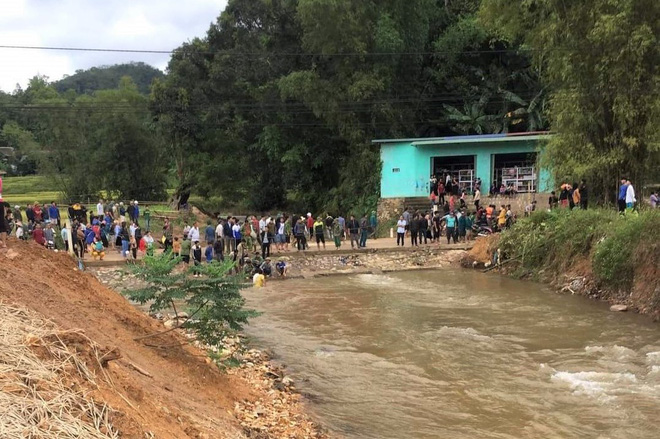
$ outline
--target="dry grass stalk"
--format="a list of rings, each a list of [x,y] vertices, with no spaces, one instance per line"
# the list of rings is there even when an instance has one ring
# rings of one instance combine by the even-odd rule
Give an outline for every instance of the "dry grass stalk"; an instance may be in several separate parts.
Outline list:
[[[82,380],[92,386],[96,386],[95,375],[76,351],[69,348],[63,340],[72,335],[83,341],[85,346],[95,358],[99,358],[97,346],[80,332],[59,332],[54,324],[26,310],[0,303],[0,437],[4,439],[24,439],[28,438],[51,439],[87,438],[92,439],[119,438],[119,433],[111,426],[109,406],[95,402],[80,385]]]

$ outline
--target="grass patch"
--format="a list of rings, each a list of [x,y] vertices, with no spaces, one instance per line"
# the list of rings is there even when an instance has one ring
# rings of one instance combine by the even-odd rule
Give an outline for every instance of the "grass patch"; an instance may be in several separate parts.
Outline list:
[[[649,245],[656,245],[660,236],[660,212],[647,210],[640,213],[623,216],[612,210],[601,209],[579,210],[571,211],[563,209],[550,212],[544,211],[537,212],[530,217],[519,220],[511,229],[501,233],[500,247],[507,257],[519,259],[516,275],[533,275],[542,270],[556,276],[570,272],[574,266],[586,260],[591,267],[595,278],[601,284],[613,289],[621,289],[632,288],[635,278],[635,269],[648,262]]]

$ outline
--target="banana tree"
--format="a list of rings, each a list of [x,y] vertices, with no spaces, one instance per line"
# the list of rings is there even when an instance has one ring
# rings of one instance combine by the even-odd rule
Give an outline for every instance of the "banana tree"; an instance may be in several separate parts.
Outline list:
[[[502,116],[485,113],[488,102],[488,96],[482,96],[477,102],[465,102],[462,111],[451,105],[443,104],[446,120],[450,122],[451,128],[455,131],[462,134],[492,134],[501,132],[503,130],[502,121]]]

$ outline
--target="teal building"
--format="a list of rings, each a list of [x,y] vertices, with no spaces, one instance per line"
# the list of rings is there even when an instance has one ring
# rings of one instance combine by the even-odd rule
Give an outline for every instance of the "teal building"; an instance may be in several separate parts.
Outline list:
[[[480,178],[482,182],[482,193],[486,194],[493,183],[514,187],[519,193],[539,193],[550,192],[553,185],[549,171],[538,166],[538,159],[543,147],[543,141],[551,136],[546,132],[534,133],[511,133],[488,135],[476,135],[430,138],[398,139],[378,139],[371,142],[379,145],[382,165],[381,176],[381,198],[397,198],[428,197],[430,175],[436,175],[438,180],[445,179],[447,175],[457,179],[461,187],[470,193],[476,178]]]

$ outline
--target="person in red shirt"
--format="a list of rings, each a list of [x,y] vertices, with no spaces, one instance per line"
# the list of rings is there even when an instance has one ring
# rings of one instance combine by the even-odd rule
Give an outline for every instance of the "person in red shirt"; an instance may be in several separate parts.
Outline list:
[[[35,222],[39,223],[42,221],[43,215],[42,209],[38,202],[35,202],[34,207],[33,205],[33,210]]]
[[[37,224],[33,232],[33,238],[38,244],[43,246],[46,244],[46,240],[45,240],[43,231],[40,224]]]
[[[307,218],[306,222],[307,228],[310,232],[311,235],[313,228],[313,226],[315,221],[311,213],[307,213]]]

